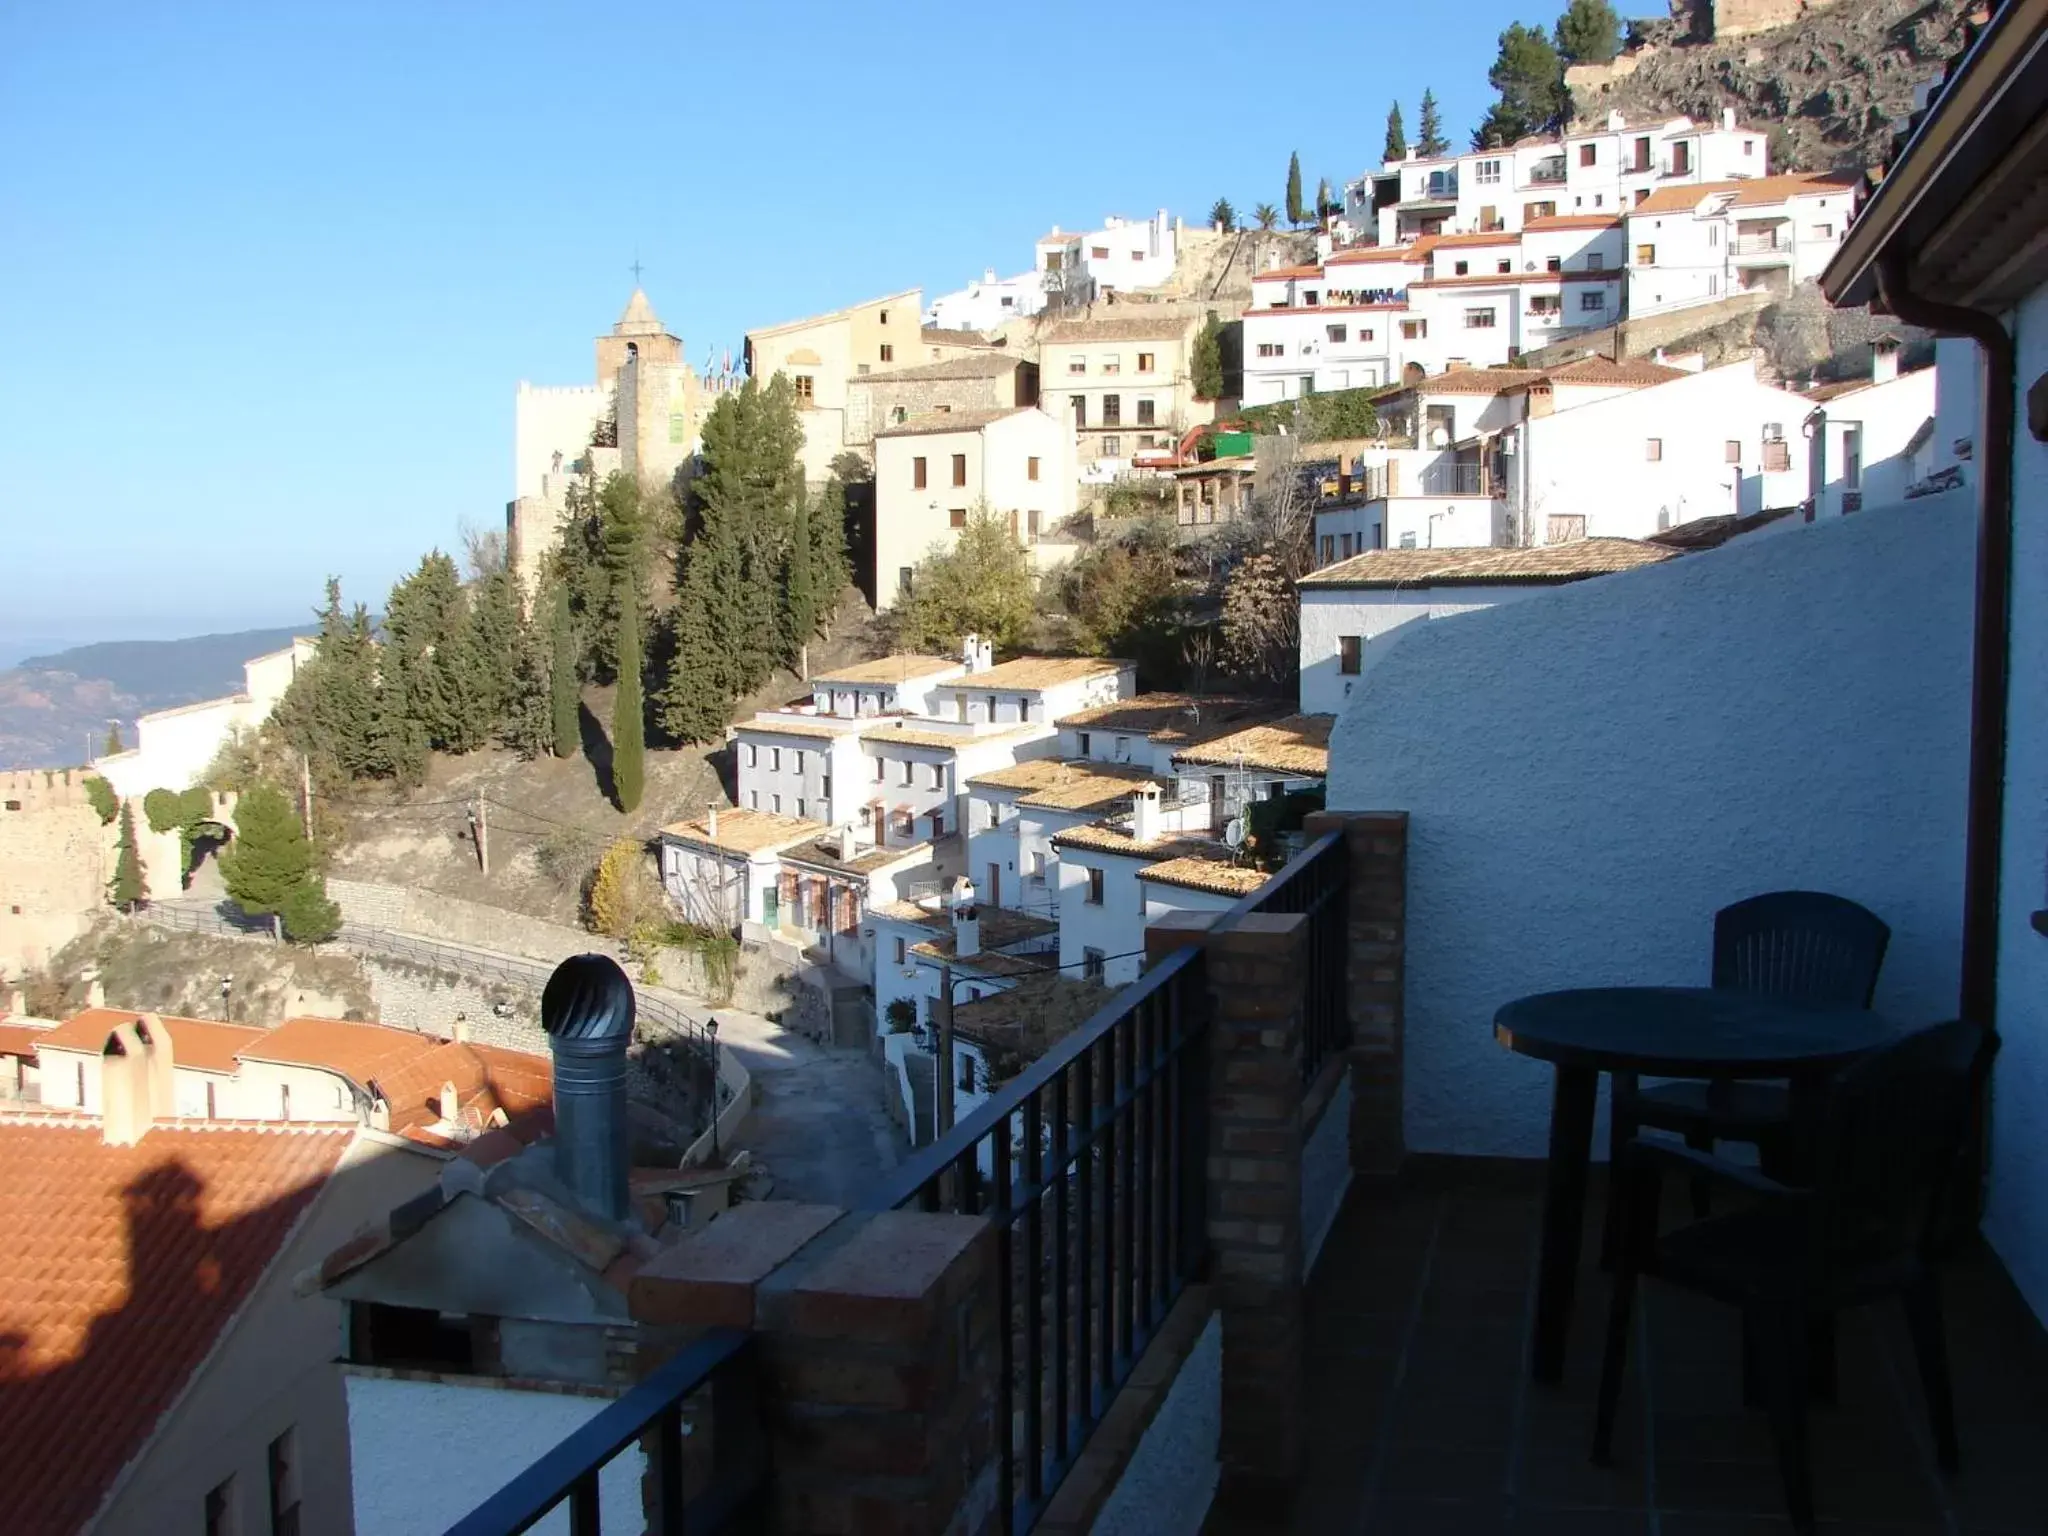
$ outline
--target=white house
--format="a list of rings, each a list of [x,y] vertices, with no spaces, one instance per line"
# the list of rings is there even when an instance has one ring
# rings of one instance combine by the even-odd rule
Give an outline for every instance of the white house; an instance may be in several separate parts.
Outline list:
[[[1544,547],[1493,549],[1380,549],[1312,572],[1300,580],[1300,703],[1306,713],[1337,715],[1388,639],[1412,621],[1443,618],[1518,600],[1556,586],[1672,558],[1674,551],[1630,540],[1589,538]]]
[[[1058,717],[1061,758],[1116,765],[1136,765],[1163,779],[1173,774],[1173,753],[1249,725],[1271,722],[1288,711],[1271,699],[1223,695],[1150,692],[1070,711]]]
[[[1088,281],[1082,297],[1092,301],[1113,293],[1158,287],[1172,277],[1178,253],[1180,224],[1161,209],[1148,221],[1132,221],[1116,215],[1107,216],[1101,228],[1084,232],[1063,231],[1057,226],[1037,242],[1035,264],[1038,274],[1079,270]]]
[[[1827,385],[1804,394],[1813,407],[1802,423],[1809,454],[1808,498],[1817,516],[1831,516],[1904,499],[1908,487],[1923,482],[1934,470],[1936,454],[1937,368],[1924,368],[1900,374],[1898,340],[1887,337],[1872,345],[1872,377]]]
[[[1069,420],[1034,407],[928,412],[875,432],[875,534],[878,606],[887,609],[908,589],[916,562],[952,541],[978,506],[1008,520],[1012,534],[1042,569],[1071,559],[1076,547],[1052,536],[1076,506],[1075,432]]]
[[[1627,209],[1628,314],[1637,318],[1762,288],[1781,295],[1797,284],[1816,278],[1842,241],[1854,189],[1844,182],[1814,175],[1788,174],[1752,179],[1662,187]]]
[[[1172,758],[1181,803],[1190,807],[1190,817],[1199,820],[1198,805],[1207,813],[1208,831],[1221,836],[1249,804],[1322,784],[1328,772],[1331,716],[1305,712],[1246,726],[1178,748]]]
[[[713,805],[700,817],[676,822],[661,828],[661,877],[665,892],[688,922],[721,931],[737,930],[745,937],[761,940],[782,929],[780,854],[786,849],[814,841],[831,831],[824,823],[766,811]]]
[[[985,904],[1055,916],[1060,888],[1055,835],[1128,808],[1142,790],[1158,787],[1153,769],[1139,764],[1045,758],[976,776],[969,785],[967,868]]]
[[[925,325],[935,328],[986,333],[1011,320],[1034,315],[1045,306],[1043,277],[1037,270],[999,279],[994,268],[987,268],[980,280],[968,284],[965,288],[935,297],[925,312]]]
[[[136,720],[135,745],[125,751],[93,759],[92,768],[123,798],[141,797],[157,787],[181,791],[197,784],[236,731],[253,731],[266,721],[302,666],[317,653],[314,641],[300,637],[289,646],[244,662],[244,688],[236,694],[143,715]]]
[[[905,899],[915,887],[938,883],[930,843],[888,848],[859,840],[849,824],[829,834],[781,848],[777,912],[779,935],[805,951],[819,951],[839,971],[867,983],[873,979],[876,953],[872,914]]]

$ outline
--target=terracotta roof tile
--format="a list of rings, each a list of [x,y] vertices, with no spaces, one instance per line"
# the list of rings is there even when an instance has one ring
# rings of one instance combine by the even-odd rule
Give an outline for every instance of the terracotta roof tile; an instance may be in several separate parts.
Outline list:
[[[1323,276],[1323,269],[1318,264],[1311,263],[1298,265],[1272,268],[1253,274],[1253,282],[1264,281],[1317,278]]]
[[[921,328],[920,338],[923,343],[929,345],[952,345],[988,348],[992,345],[989,336],[976,330],[954,329],[927,326]]]
[[[1420,263],[1431,249],[1440,241],[1441,237],[1432,237],[1426,241],[1418,241],[1408,245],[1381,247],[1360,247],[1335,251],[1325,260],[1325,268],[1343,265],[1387,263]]]
[[[937,687],[968,692],[1018,690],[1035,691],[1092,678],[1109,676],[1134,664],[1114,658],[1025,656],[1001,663],[986,671],[944,680]]]
[[[661,829],[663,835],[685,841],[748,854],[776,851],[817,837],[829,830],[823,823],[756,810],[733,807],[719,809],[715,835],[702,817],[670,824]]]
[[[7,1489],[6,1529],[24,1536],[68,1536],[85,1526],[119,1471],[143,1449],[162,1416],[278,1254],[355,1134],[349,1129],[157,1126],[132,1147],[106,1147],[96,1120],[0,1116],[0,1233],[0,1445],[0,1485]]]
[[[858,729],[858,722],[843,722],[835,725],[812,720],[780,719],[765,720],[756,718],[736,723],[733,730],[741,734],[763,734],[823,740],[830,740]]]
[[[1207,858],[1185,856],[1146,866],[1137,872],[1137,879],[1224,895],[1243,895],[1259,889],[1270,877],[1270,873],[1254,865],[1238,864]]]
[[[960,669],[963,665],[959,659],[910,653],[898,653],[816,674],[809,680],[814,684],[878,685],[917,680]]]
[[[1105,808],[1130,797],[1138,785],[1153,780],[1156,776],[1142,767],[1088,760],[1034,759],[972,777],[968,782],[973,787],[992,790],[1021,791],[1019,804],[1057,810],[1082,811]]]
[[[1434,247],[1439,248],[1464,248],[1515,245],[1519,243],[1519,233],[1500,229],[1496,231],[1443,234],[1434,237]]]
[[[236,1071],[238,1053],[268,1033],[260,1028],[217,1021],[158,1015],[169,1033],[174,1063],[177,1068],[231,1075]],[[85,1009],[40,1036],[39,1047],[73,1050],[99,1054],[109,1033],[120,1025],[134,1022],[145,1016],[139,1011],[99,1007]]]
[[[1533,232],[1578,230],[1598,228],[1619,228],[1622,223],[1622,215],[1598,213],[1542,216],[1524,221],[1524,233]]]
[[[994,408],[959,410],[935,410],[911,417],[903,422],[882,428],[874,433],[876,439],[899,437],[977,431],[1000,420],[1035,410],[1031,405]]]
[[[1644,359],[1618,361],[1603,354],[1544,370],[1542,382],[1570,385],[1621,385],[1647,387],[1693,376],[1688,371]]]
[[[1689,212],[1707,198],[1732,197],[1734,207],[1779,205],[1791,197],[1845,195],[1854,191],[1853,185],[1823,176],[1799,173],[1789,173],[1748,179],[1700,183],[1662,188],[1652,192],[1648,198],[1625,211],[1629,217]]]
[[[965,731],[954,733],[937,729],[921,729],[916,717],[870,725],[860,733],[862,741],[911,746],[934,750],[955,751],[965,747],[1014,740],[1038,734],[1042,728],[1036,725],[1019,725],[1009,730],[980,734]]]
[[[898,846],[874,844],[857,844],[854,859],[842,860],[839,856],[837,838],[828,836],[782,850],[782,858],[854,875],[866,875],[901,863],[927,859],[932,855],[929,842]]]
[[[1458,368],[1403,386],[1402,391],[1423,394],[1460,393],[1493,395],[1510,393],[1540,378],[1541,370],[1509,368]]]
[[[497,1110],[503,1109],[517,1136],[518,1130],[540,1112],[553,1109],[552,1064],[550,1057],[470,1042],[445,1041],[379,1075],[375,1086],[390,1108],[389,1130],[402,1134],[440,1120],[438,1098],[445,1086],[454,1086],[464,1129],[481,1133]]]
[[[1303,588],[1388,588],[1466,583],[1487,584],[1528,582],[1559,583],[1632,569],[1672,558],[1674,552],[1649,543],[1626,539],[1595,537],[1530,548],[1374,549],[1306,575],[1298,584]]]
[[[337,1072],[361,1087],[436,1049],[438,1038],[414,1031],[380,1024],[304,1016],[288,1019],[240,1051],[241,1059],[317,1068]]]
[[[1144,693],[1082,709],[1062,716],[1055,722],[1059,727],[1139,734],[1166,740],[1192,739],[1261,718],[1272,718],[1287,712],[1286,706],[1270,700],[1223,695],[1213,696],[1172,693]]]
[[[1220,842],[1177,831],[1164,831],[1150,842],[1138,842],[1124,826],[1101,823],[1068,829],[1054,834],[1050,840],[1056,847],[1081,849],[1156,862],[1179,858],[1221,855],[1228,852]]]
[[[1133,317],[1079,319],[1056,322],[1043,336],[1043,343],[1048,345],[1100,342],[1151,340],[1169,341],[1186,339],[1194,329],[1195,321],[1192,317]]]
[[[1023,1064],[1037,1059],[1101,1008],[1110,995],[1104,986],[1050,972],[980,999],[957,1003],[954,1014],[955,1032],[998,1051],[1010,1052]]]
[[[1175,761],[1201,765],[1231,766],[1241,762],[1247,768],[1289,774],[1322,775],[1328,771],[1328,741],[1335,717],[1327,715],[1296,715],[1268,724],[1257,725],[1193,746],[1175,755]]]
[[[35,1053],[38,1043],[52,1031],[46,1028],[12,1023],[0,1023],[0,1055],[23,1057],[32,1057]]]

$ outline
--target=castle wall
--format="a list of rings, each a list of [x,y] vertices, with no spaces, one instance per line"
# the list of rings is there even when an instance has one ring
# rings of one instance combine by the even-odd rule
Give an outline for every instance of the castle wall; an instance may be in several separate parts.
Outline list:
[[[0,973],[11,975],[41,964],[83,930],[90,914],[101,903],[112,872],[115,826],[103,826],[84,793],[84,770],[19,771],[0,775]]]
[[[598,385],[551,387],[537,386],[521,381],[515,397],[515,498],[543,496],[543,478],[554,472],[554,453],[561,452],[564,466],[582,456],[589,445],[594,426],[608,414],[611,391]]]

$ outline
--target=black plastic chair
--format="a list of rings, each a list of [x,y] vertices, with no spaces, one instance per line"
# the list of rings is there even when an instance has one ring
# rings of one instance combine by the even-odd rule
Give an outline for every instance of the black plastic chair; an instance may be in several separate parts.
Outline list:
[[[1805,1430],[1810,1339],[1845,1308],[1895,1296],[1903,1302],[1924,1389],[1939,1464],[1952,1474],[1959,1460],[1934,1258],[1945,1209],[1965,1193],[1958,1187],[1973,1111],[1997,1046],[1996,1036],[1973,1023],[1953,1022],[1920,1030],[1850,1065],[1832,1081],[1814,1149],[1814,1178],[1808,1187],[1788,1187],[1760,1173],[1663,1140],[1631,1142],[1621,1166],[1629,1216],[1616,1274],[1598,1397],[1593,1460],[1608,1464],[1624,1366],[1631,1309],[1640,1274],[1647,1274],[1739,1307],[1771,1419],[1790,1518],[1803,1531],[1813,1525]],[[1658,1234],[1662,1173],[1705,1178],[1753,1197],[1748,1208]]]
[[[1714,924],[1711,985],[1723,989],[1870,1007],[1890,937],[1889,926],[1855,901],[1825,893],[1787,890],[1747,898],[1717,912]],[[1644,1126],[1676,1132],[1694,1149],[1710,1153],[1718,1141],[1756,1143],[1768,1152],[1790,1123],[1789,1090],[1780,1083],[1685,1080],[1641,1086],[1633,1074],[1617,1074],[1613,1081],[1609,1166],[1617,1165],[1623,1150]],[[1617,1205],[1610,1199],[1605,1249],[1611,1263],[1620,1222]],[[1695,1215],[1706,1216],[1708,1204],[1704,1186],[1695,1183]]]

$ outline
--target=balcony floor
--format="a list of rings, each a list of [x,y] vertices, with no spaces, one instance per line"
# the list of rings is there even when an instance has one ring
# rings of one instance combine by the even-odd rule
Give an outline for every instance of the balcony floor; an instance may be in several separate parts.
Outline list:
[[[1588,1450],[1608,1284],[1590,1261],[1582,1265],[1565,1382],[1540,1388],[1526,1376],[1541,1191],[1537,1165],[1424,1160],[1395,1187],[1354,1187],[1309,1285],[1307,1466],[1293,1518],[1298,1533],[1538,1533],[1757,1536],[1788,1531],[1765,1414],[1741,1405],[1738,1320],[1732,1310],[1649,1283],[1643,1293],[1613,1468],[1592,1466]],[[1980,1248],[1944,1276],[1963,1470],[1952,1483],[1935,1470],[1913,1360],[1895,1306],[1845,1315],[1839,1337],[1839,1407],[1815,1405],[1810,1417],[1816,1504],[1825,1533],[2041,1533],[2048,1518],[2048,1342],[1994,1257]],[[1589,1246],[1605,1194],[1597,1179],[1588,1207]]]

